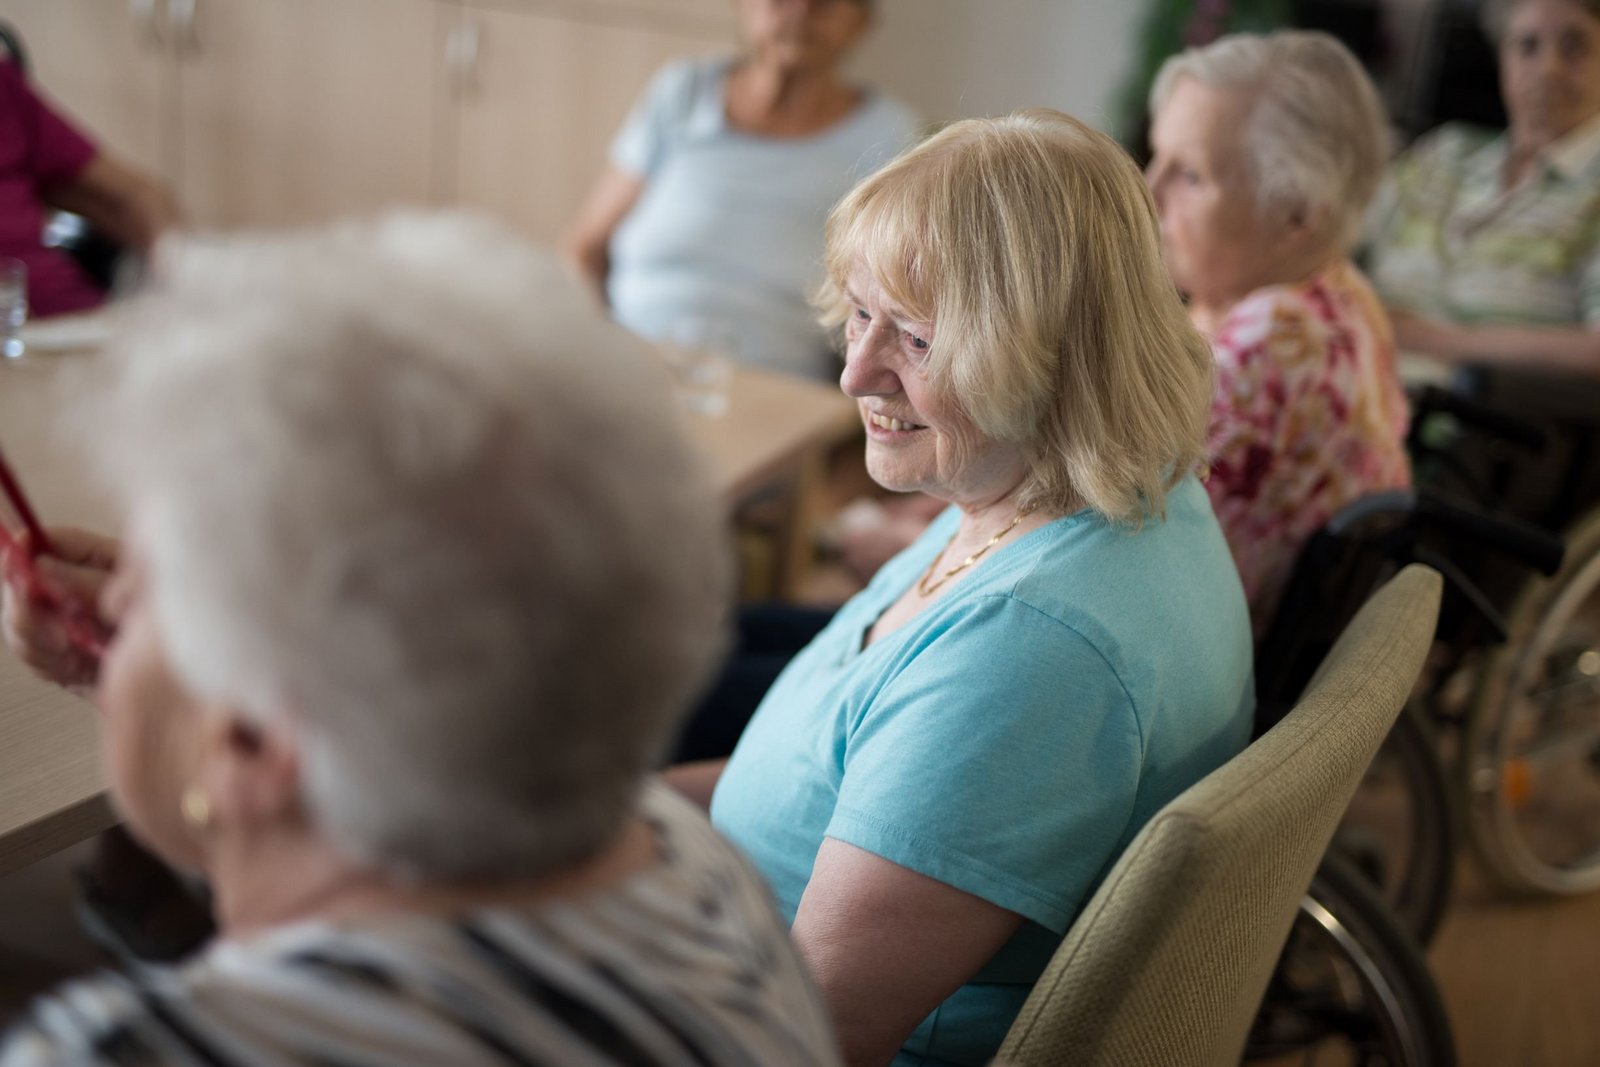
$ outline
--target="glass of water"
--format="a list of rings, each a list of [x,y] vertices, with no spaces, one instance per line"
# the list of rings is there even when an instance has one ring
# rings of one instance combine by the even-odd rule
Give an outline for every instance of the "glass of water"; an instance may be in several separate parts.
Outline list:
[[[8,257],[0,257],[0,354],[9,359],[14,359],[23,355],[24,347],[21,332],[28,318],[27,265],[19,259]]]
[[[680,401],[692,412],[707,417],[719,417],[727,413],[735,359],[738,348],[737,333],[732,323],[713,316],[694,315],[681,318],[672,323],[661,346]]]

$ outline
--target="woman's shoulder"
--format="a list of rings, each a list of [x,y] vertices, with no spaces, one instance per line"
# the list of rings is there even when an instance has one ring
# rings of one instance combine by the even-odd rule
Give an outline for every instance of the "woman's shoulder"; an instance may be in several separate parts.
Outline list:
[[[1454,175],[1467,160],[1498,142],[1504,136],[1494,130],[1462,123],[1446,123],[1421,135],[1397,156],[1392,166],[1393,175],[1401,182],[1438,174]]]
[[[1211,342],[1223,371],[1254,360],[1282,364],[1285,370],[1315,364],[1313,359],[1338,337],[1360,337],[1372,342],[1382,341],[1391,334],[1381,304],[1365,275],[1348,259],[1341,259],[1305,281],[1265,286],[1249,294],[1229,311]]]
[[[864,98],[858,114],[867,123],[874,127],[894,134],[903,140],[911,140],[921,129],[924,122],[915,110],[894,96],[870,87],[862,90]]]
[[[1220,366],[1224,369],[1259,357],[1279,355],[1315,342],[1319,335],[1319,305],[1314,284],[1305,283],[1285,283],[1265,286],[1252,291],[1230,309],[1210,340]]]
[[[645,95],[658,110],[687,118],[701,104],[707,100],[715,100],[719,106],[728,69],[732,62],[731,57],[714,55],[671,59],[658,69],[645,91]]]
[[[59,1064],[92,1065],[114,1062],[100,1057],[96,1050],[126,1041],[139,1041],[147,1033],[151,1006],[125,977],[109,973],[74,981],[33,1002],[22,1016],[12,1021],[0,1042],[0,1067],[36,1067]]]
[[[563,901],[492,907],[453,916],[390,916],[370,920],[310,921],[280,928],[248,942],[220,942],[184,966],[108,975],[70,985],[37,1004],[0,1047],[0,1065],[165,1063],[161,1049],[186,1046],[187,1035],[207,1034],[249,1062],[343,1062],[352,1046],[391,1050],[385,1062],[405,1064],[478,1062],[474,1036],[488,1028],[516,1062],[566,1062],[569,1057],[599,1060],[624,1043],[652,1049],[657,1033],[640,1021],[652,1006],[693,1022],[693,1032],[729,1054],[727,1062],[832,1063],[828,1022],[758,876],[694,808],[656,784],[642,793],[638,810],[655,834],[660,862],[613,886]],[[589,1022],[586,1036],[556,1040],[551,1019]],[[626,982],[603,980],[618,959],[630,965]],[[457,1004],[498,1004],[496,1011],[463,1015]],[[675,960],[714,958],[724,965],[684,968]],[[677,1062],[641,1054],[637,1062]],[[591,1040],[586,1056],[575,1045]]]
[[[1085,511],[1040,528],[1006,593],[1089,636],[1101,629],[1137,631],[1145,626],[1145,617],[1168,599],[1166,594],[1176,584],[1204,591],[1208,595],[1226,598],[1238,585],[1234,566],[1213,514],[1205,491],[1194,474],[1186,474],[1166,492],[1161,515],[1153,515],[1137,527],[1113,522]]]

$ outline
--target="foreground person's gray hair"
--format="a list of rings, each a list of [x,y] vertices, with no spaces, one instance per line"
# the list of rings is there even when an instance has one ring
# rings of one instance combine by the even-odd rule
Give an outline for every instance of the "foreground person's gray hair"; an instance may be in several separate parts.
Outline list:
[[[681,434],[659,369],[629,336],[607,322],[555,262],[483,222],[421,214],[309,233],[163,248],[158,291],[145,299],[84,414],[94,457],[127,508],[147,565],[155,610],[174,669],[201,698],[295,730],[305,754],[303,789],[311,820],[352,857],[407,878],[440,879],[536,875],[578,860],[607,843],[722,646],[728,572],[720,508]]]

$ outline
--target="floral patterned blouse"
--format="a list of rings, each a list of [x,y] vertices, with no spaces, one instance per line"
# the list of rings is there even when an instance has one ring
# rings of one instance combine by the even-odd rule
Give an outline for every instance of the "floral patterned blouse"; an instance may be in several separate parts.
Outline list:
[[[1366,493],[1409,486],[1411,473],[1404,445],[1409,410],[1396,372],[1394,339],[1386,314],[1365,278],[1349,261],[1341,261],[1303,283],[1259,288],[1231,309],[1211,340],[1218,370],[1209,431],[1210,469],[1205,485],[1240,571],[1257,635],[1265,629],[1304,541],[1343,506]]]

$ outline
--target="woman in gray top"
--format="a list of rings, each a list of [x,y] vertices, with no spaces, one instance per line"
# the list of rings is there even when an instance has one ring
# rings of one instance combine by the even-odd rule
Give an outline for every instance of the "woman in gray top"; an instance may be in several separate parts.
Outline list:
[[[668,340],[692,322],[717,319],[730,327],[741,359],[824,380],[837,375],[837,360],[807,301],[818,282],[827,212],[854,184],[908,145],[917,122],[904,105],[845,81],[839,66],[870,29],[869,0],[736,0],[743,48],[737,57],[679,61],[661,70],[613,142],[609,163],[566,239],[566,253],[623,325],[653,340]]]

